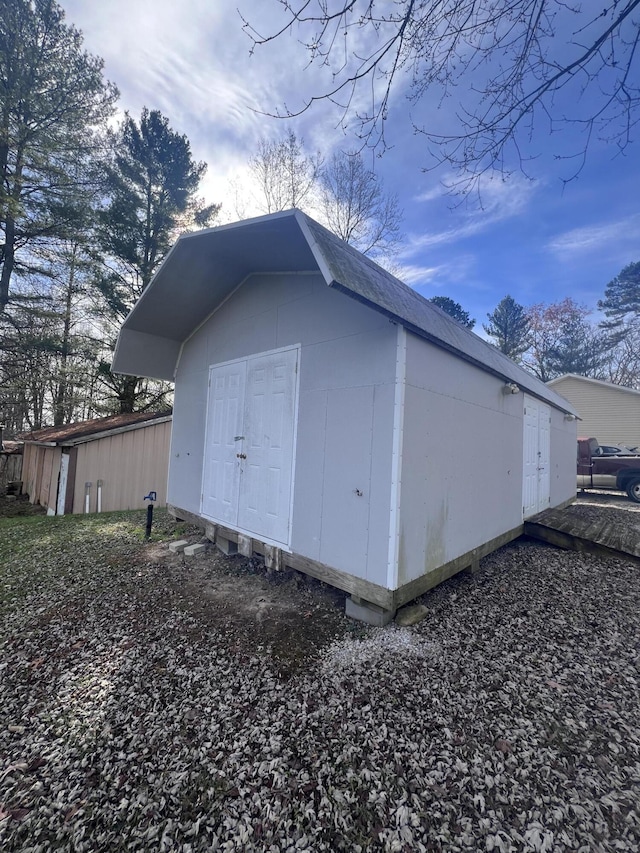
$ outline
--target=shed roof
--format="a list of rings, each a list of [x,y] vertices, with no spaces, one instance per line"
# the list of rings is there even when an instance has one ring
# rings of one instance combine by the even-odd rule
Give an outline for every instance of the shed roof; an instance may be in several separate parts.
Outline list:
[[[507,382],[514,382],[524,390],[568,413],[576,414],[570,404],[562,397],[412,289],[299,210],[295,209],[181,236],[123,324],[112,364],[114,372],[173,380],[183,343],[244,279],[253,273],[318,271],[329,285],[403,325],[410,331]]]
[[[51,445],[62,444],[70,445],[98,439],[104,435],[140,428],[155,422],[169,420],[171,416],[166,412],[144,412],[119,414],[102,418],[93,419],[62,426],[45,428],[25,434],[20,437],[26,442]]]

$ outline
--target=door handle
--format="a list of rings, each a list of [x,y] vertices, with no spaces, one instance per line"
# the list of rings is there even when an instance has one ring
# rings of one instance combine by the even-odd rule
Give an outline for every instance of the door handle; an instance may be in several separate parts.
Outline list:
[[[242,453],[237,453],[236,456],[240,459],[247,459],[246,454]]]

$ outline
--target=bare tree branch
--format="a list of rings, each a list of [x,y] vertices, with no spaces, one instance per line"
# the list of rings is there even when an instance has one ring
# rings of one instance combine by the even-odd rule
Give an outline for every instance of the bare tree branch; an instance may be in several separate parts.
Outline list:
[[[458,170],[469,189],[486,170],[510,171],[514,160],[525,173],[533,140],[543,118],[552,135],[572,125],[581,129],[581,139],[568,154],[559,147],[557,157],[575,161],[574,177],[580,170],[595,139],[604,140],[624,151],[632,140],[640,105],[640,72],[637,47],[640,40],[639,0],[605,0],[597,12],[592,5],[560,0],[396,0],[392,3],[364,0],[277,0],[287,16],[284,24],[271,34],[260,34],[245,17],[243,27],[257,49],[292,32],[308,52],[309,63],[329,68],[333,77],[328,87],[305,98],[300,106],[270,113],[282,116],[299,116],[321,99],[341,107],[343,125],[352,120],[364,144],[383,151],[386,146],[385,126],[392,101],[402,88],[413,105],[427,98],[438,107],[456,96],[455,128],[446,133],[431,123],[414,126],[426,139],[432,159],[428,166],[446,163]]]

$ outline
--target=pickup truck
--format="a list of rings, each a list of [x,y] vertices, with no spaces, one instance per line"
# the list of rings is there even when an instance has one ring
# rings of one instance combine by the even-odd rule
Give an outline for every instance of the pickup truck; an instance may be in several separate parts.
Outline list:
[[[625,491],[632,501],[640,503],[640,455],[605,455],[596,438],[578,438],[577,470],[577,484],[579,489],[601,489]]]

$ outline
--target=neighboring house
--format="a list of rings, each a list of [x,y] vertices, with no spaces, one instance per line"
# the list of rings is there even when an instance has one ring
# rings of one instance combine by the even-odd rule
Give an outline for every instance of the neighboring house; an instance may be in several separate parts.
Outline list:
[[[581,419],[578,429],[581,436],[597,438],[600,445],[613,444],[633,447],[640,446],[640,391],[627,388],[606,382],[572,374],[566,374],[546,383],[549,387],[566,398],[577,411]]]
[[[24,435],[23,491],[29,495],[30,502],[44,506],[50,515],[131,509],[144,507],[144,497],[151,491],[157,491],[157,505],[165,505],[171,426],[171,414],[147,413],[122,414],[58,427],[46,428]]]
[[[282,563],[320,578],[350,593],[389,612],[523,532],[523,518],[575,498],[576,423],[573,408],[565,400],[400,281],[299,211],[292,210],[181,237],[122,326],[113,363],[113,371],[176,381],[168,503],[175,515],[197,521],[225,547],[266,554],[268,563]]]

